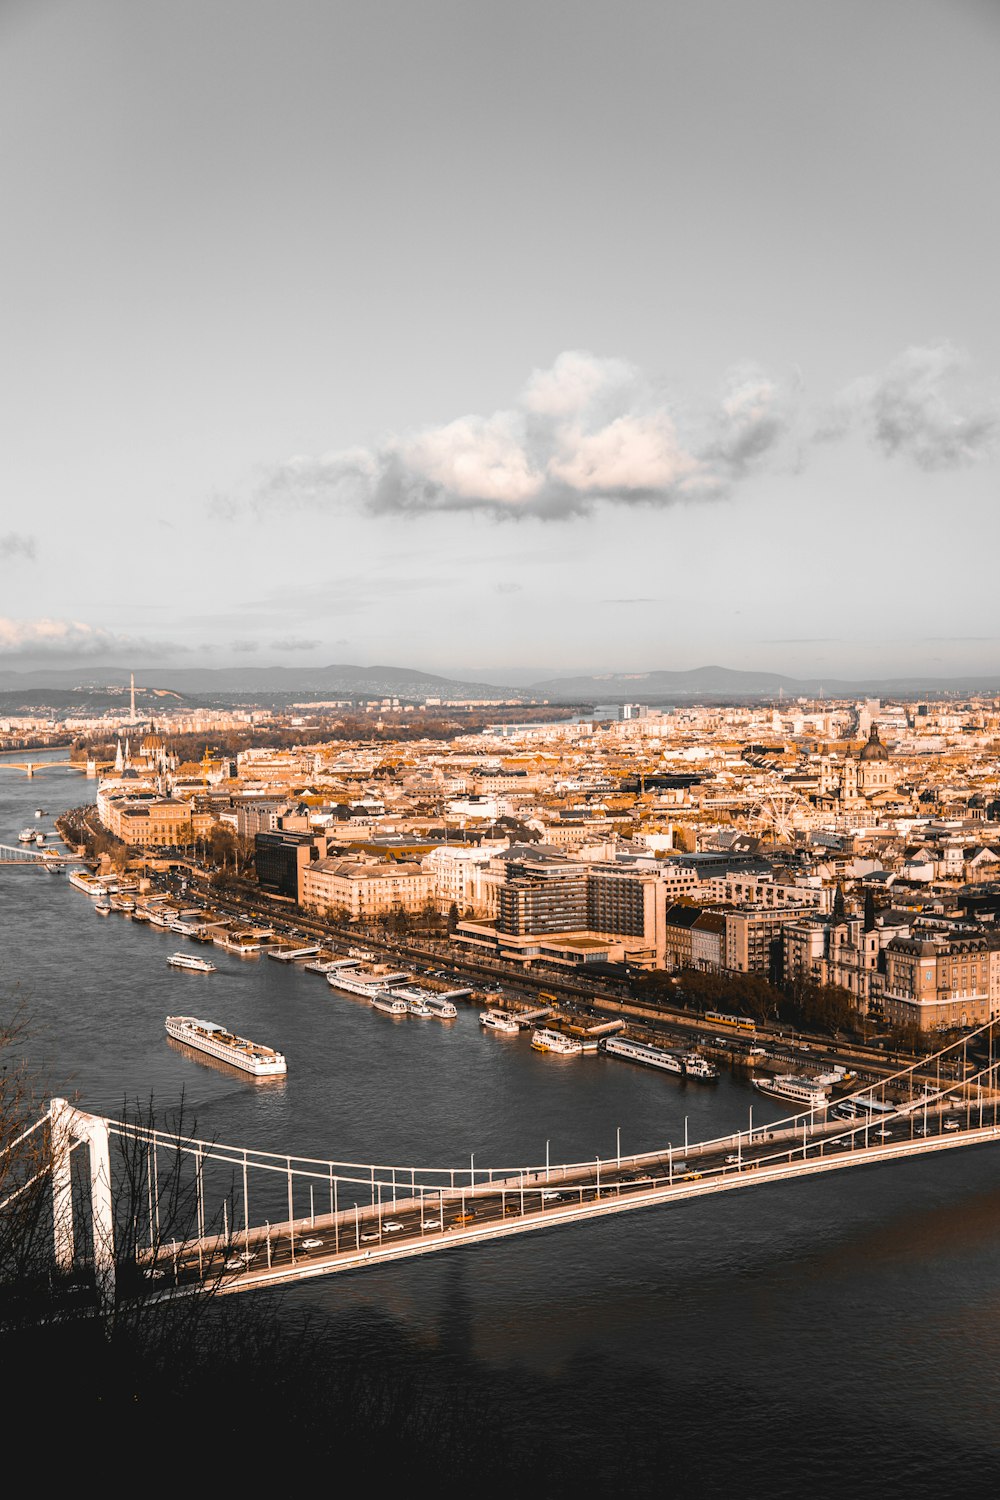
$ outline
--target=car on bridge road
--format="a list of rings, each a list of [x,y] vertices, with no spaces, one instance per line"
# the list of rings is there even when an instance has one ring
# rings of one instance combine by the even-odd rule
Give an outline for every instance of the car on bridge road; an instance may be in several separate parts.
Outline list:
[[[383,1230],[387,1233],[394,1233],[403,1231],[406,1227],[401,1221],[391,1219],[383,1221]]]
[[[425,1230],[434,1229],[440,1229],[444,1226],[442,1220],[438,1218],[430,1218],[422,1221],[421,1227]]]
[[[324,1243],[322,1239],[314,1237],[304,1238],[300,1243],[300,1249],[307,1250],[322,1248]]]
[[[740,1160],[740,1156],[734,1153],[730,1153],[724,1157],[724,1164],[727,1165],[739,1164]]]

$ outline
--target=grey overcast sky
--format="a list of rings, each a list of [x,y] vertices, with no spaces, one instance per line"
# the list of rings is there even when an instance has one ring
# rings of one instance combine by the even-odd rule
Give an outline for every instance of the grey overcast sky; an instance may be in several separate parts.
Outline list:
[[[3,0],[0,4],[0,286],[0,667],[386,663],[427,668],[657,669],[718,663],[824,675],[991,669],[997,662],[1000,194],[1000,4],[984,0],[123,0]]]

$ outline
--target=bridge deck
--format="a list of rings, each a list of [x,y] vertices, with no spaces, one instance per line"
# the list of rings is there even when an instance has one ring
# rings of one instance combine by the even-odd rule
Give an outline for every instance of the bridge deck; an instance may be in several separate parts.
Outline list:
[[[178,1291],[184,1291],[186,1282],[207,1277],[206,1257],[222,1272],[222,1258],[229,1264],[218,1288],[225,1294],[285,1284],[482,1242],[705,1197],[741,1189],[992,1142],[1000,1140],[1000,1124],[992,1121],[963,1129],[864,1145],[863,1129],[841,1136],[842,1144],[832,1145],[829,1137],[808,1139],[804,1147],[790,1143],[775,1156],[775,1141],[766,1141],[759,1155],[702,1162],[702,1170],[658,1179],[612,1163],[600,1171],[573,1183],[546,1177],[542,1168],[529,1181],[511,1179],[458,1192],[442,1191],[383,1203],[380,1211],[351,1209],[239,1232],[225,1247],[216,1238],[176,1247],[170,1256]]]

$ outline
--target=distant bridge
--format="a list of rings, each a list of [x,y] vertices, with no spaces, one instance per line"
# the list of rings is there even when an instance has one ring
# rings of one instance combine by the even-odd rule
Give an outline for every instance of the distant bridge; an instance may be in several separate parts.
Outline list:
[[[484,1168],[475,1164],[433,1168],[300,1158],[200,1140],[134,1123],[87,1114],[58,1098],[24,1136],[42,1129],[48,1145],[23,1182],[0,1206],[0,1213],[45,1176],[51,1177],[54,1268],[69,1278],[83,1278],[103,1307],[142,1295],[184,1295],[212,1286],[223,1293],[258,1289],[641,1209],[1000,1140],[995,1019],[960,1041],[832,1105],[770,1123],[745,1128],[708,1141],[663,1146],[655,1151],[570,1162]],[[89,1149],[89,1171],[74,1182],[71,1154],[81,1143]],[[989,1047],[988,1061],[970,1072],[968,1043]],[[81,1236],[74,1229],[81,1212],[87,1221]]]
[[[40,846],[0,844],[0,865],[38,865],[42,866],[76,864],[80,862],[77,856],[69,854],[54,847]]]
[[[78,762],[69,760],[55,761],[50,760],[17,762],[0,758],[0,769],[9,769],[23,771],[29,777],[33,777],[35,772],[52,768],[67,768],[84,769],[85,765]]]

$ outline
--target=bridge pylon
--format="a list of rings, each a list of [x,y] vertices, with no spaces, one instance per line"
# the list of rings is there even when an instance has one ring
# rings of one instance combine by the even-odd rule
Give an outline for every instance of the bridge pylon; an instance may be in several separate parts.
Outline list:
[[[72,1271],[75,1249],[71,1170],[71,1151],[74,1140],[88,1145],[94,1269],[101,1312],[108,1314],[113,1310],[115,1298],[115,1266],[109,1135],[107,1121],[78,1110],[61,1097],[51,1100],[51,1121],[54,1251],[57,1268],[68,1275]]]

